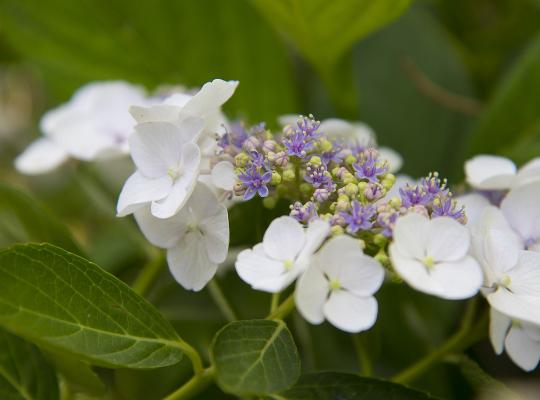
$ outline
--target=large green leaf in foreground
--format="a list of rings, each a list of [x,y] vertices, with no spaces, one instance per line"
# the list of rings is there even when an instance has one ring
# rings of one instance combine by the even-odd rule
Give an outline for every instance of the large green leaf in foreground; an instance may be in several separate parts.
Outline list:
[[[126,285],[94,264],[80,257],[48,244],[16,245],[0,252],[0,325],[43,346],[68,352],[97,365],[110,367],[155,368],[178,363],[183,353],[177,344],[178,336],[172,327],[151,304],[136,294]]]
[[[285,400],[335,400],[339,399],[356,400],[434,400],[436,399],[425,393],[410,389],[396,383],[374,379],[360,377],[352,374],[332,372],[322,372],[303,375],[295,386],[291,389],[279,395],[279,398]]]
[[[55,372],[47,363],[37,348],[33,345],[0,329],[0,398],[3,400],[55,400],[59,399],[59,395],[57,379]]]
[[[283,321],[252,320],[250,321],[239,321],[230,323],[217,333],[213,343],[212,354],[216,369],[217,382],[224,391],[239,395],[260,395],[271,394],[285,389],[293,385],[300,375],[300,363],[297,350],[291,334]]]

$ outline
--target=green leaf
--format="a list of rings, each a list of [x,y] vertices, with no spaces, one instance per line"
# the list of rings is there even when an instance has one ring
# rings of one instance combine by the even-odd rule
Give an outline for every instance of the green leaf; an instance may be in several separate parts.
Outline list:
[[[59,394],[57,378],[55,372],[47,363],[37,348],[33,345],[1,329],[0,330],[0,398],[3,400],[55,400],[59,399]]]
[[[13,240],[18,241],[48,242],[56,245],[78,254],[82,254],[81,250],[65,226],[48,210],[38,203],[32,198],[23,192],[0,182],[0,222],[0,229],[8,234]]]
[[[295,88],[292,69],[283,43],[251,6],[244,1],[198,0],[140,0],[135,6],[131,0],[101,0],[78,2],[55,0],[40,2],[29,0],[1,0],[0,5],[0,16],[8,40],[19,53],[42,71],[47,80],[63,98],[67,97],[81,84],[90,80],[123,79],[145,84],[151,87],[164,84],[200,85],[213,78],[238,79],[241,85],[227,106],[237,114],[246,114],[255,121],[262,119],[273,120],[275,116],[296,109]]]
[[[44,356],[69,383],[71,388],[72,387],[77,391],[98,396],[99,395],[103,395],[106,391],[106,387],[99,376],[88,363],[77,359],[64,353],[44,351]]]
[[[219,385],[224,391],[239,395],[260,395],[271,394],[285,389],[293,385],[300,375],[300,363],[296,346],[290,333],[283,321],[255,320],[233,322],[227,325],[216,334],[212,347],[212,356],[216,370],[216,378]]]
[[[472,133],[469,149],[470,154],[481,153],[500,153],[528,135],[528,133],[540,124],[540,114],[537,107],[540,102],[540,91],[534,89],[540,87],[540,35],[537,35],[523,54],[516,62],[497,89],[478,123]]]
[[[0,252],[0,325],[44,347],[67,352],[94,364],[107,367],[156,368],[174,364],[180,361],[183,353],[177,342],[179,337],[172,327],[151,304],[135,293],[125,284],[96,265],[80,257],[48,244],[16,245]]]
[[[276,398],[288,400],[333,400],[337,399],[358,400],[371,400],[375,399],[394,400],[434,400],[435,398],[425,393],[410,389],[398,384],[387,381],[361,377],[353,374],[332,372],[322,372],[303,375],[292,389],[285,391]]]
[[[354,43],[398,17],[410,5],[410,0],[305,0],[251,0],[254,4],[277,30],[286,35],[297,47],[304,56],[318,69],[323,70],[337,63],[339,59]]]

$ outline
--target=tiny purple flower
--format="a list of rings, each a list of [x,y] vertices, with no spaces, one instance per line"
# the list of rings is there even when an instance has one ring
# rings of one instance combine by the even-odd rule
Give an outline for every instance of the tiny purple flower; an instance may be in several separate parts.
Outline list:
[[[309,138],[315,138],[319,136],[319,134],[317,131],[320,126],[320,122],[313,119],[311,115],[308,117],[304,116],[300,117],[297,123],[300,133]]]
[[[360,179],[366,179],[370,182],[374,183],[378,181],[377,177],[384,174],[388,172],[388,166],[384,164],[382,166],[378,166],[377,163],[378,159],[376,155],[373,154],[373,152],[366,151],[362,154],[366,156],[360,162],[354,163],[353,167],[356,172],[356,176]]]
[[[379,214],[377,218],[377,223],[382,229],[381,233],[387,237],[392,237],[393,230],[396,222],[400,214],[398,211],[392,210],[394,211],[384,212]]]
[[[262,174],[256,168],[252,166],[246,170],[246,172],[240,174],[238,177],[242,183],[246,190],[244,194],[244,200],[250,200],[258,193],[260,197],[267,197],[269,192],[268,187],[265,185],[270,182],[272,175],[271,171],[267,171]]]
[[[460,222],[465,221],[465,215],[463,206],[457,210],[457,202],[450,197],[446,196],[438,196],[436,201],[434,202],[432,210],[432,217],[439,217],[446,216],[454,219]]]
[[[325,166],[321,165],[316,167],[308,164],[304,178],[305,181],[311,184],[314,188],[318,188],[322,186],[326,187],[332,184],[332,179],[330,175],[327,171]]]
[[[400,196],[402,201],[402,205],[407,208],[418,205],[422,205],[425,206],[429,204],[432,199],[432,195],[429,193],[427,193],[424,187],[420,185],[412,185],[406,184],[406,186],[399,189]]]
[[[283,140],[283,143],[287,150],[287,154],[291,156],[296,156],[300,158],[304,158],[313,145],[313,142],[301,132],[296,132],[291,135]]]
[[[298,221],[305,224],[318,217],[316,206],[313,202],[308,202],[303,204],[297,200],[293,205],[290,206],[291,211],[290,212],[290,216],[294,218]]]
[[[350,233],[355,233],[361,230],[368,230],[372,228],[373,224],[372,218],[375,216],[376,212],[375,206],[371,205],[364,206],[354,199],[351,204],[352,206],[350,213],[343,212],[339,213],[343,216],[347,225],[347,231]]]

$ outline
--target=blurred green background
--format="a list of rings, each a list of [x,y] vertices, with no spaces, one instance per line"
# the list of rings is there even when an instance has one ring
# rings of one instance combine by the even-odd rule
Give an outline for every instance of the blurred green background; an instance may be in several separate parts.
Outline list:
[[[462,179],[463,161],[472,154],[486,152],[509,156],[520,164],[540,154],[540,0],[525,0],[183,0],[130,1],[126,0],[0,0],[0,245],[23,240],[54,240],[48,220],[65,221],[90,258],[129,281],[145,257],[140,235],[130,220],[114,220],[114,202],[130,166],[118,162],[101,166],[72,163],[49,175],[29,178],[15,173],[12,159],[39,133],[37,126],[41,113],[67,99],[80,85],[92,80],[122,79],[145,85],[150,91],[163,84],[197,86],[216,77],[240,80],[240,87],[225,109],[230,117],[277,126],[277,116],[288,113],[313,113],[317,118],[338,117],[367,122],[376,132],[380,143],[394,148],[405,158],[403,172],[417,177],[436,170],[456,184]],[[379,373],[384,376],[401,369],[454,330],[461,304],[441,301],[396,285],[387,285],[378,296],[381,306],[378,324],[367,336]],[[185,293],[165,276],[150,298],[198,345],[206,344],[222,321],[205,293]],[[300,348],[305,350],[304,369],[356,370],[349,337],[326,326],[309,327],[298,317],[292,321]],[[477,383],[485,378],[472,360],[451,360],[433,370],[418,386],[445,398],[460,399],[475,398]],[[175,386],[180,370],[144,372],[119,371],[112,378],[127,398],[153,399]],[[267,212],[257,203],[231,209],[232,244],[246,246],[256,241],[276,210]],[[270,297],[253,293],[230,273],[222,278],[243,318],[260,316]],[[469,355],[491,374],[506,381],[526,377],[503,356],[495,357],[488,343],[482,343]],[[156,392],[148,391],[147,381],[161,384]],[[13,192],[13,186],[33,195],[38,202],[19,192]],[[8,199],[17,199],[18,211]]]

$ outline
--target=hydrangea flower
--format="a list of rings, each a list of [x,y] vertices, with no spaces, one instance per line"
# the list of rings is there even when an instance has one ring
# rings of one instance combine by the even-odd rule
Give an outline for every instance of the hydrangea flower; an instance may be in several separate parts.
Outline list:
[[[229,242],[229,227],[227,210],[218,200],[208,187],[202,183],[198,183],[186,205],[178,214],[166,219],[156,218],[151,214],[149,206],[139,208],[135,213],[135,218],[142,232],[149,241],[156,246],[167,249],[167,259],[170,270],[174,278],[186,289],[197,291],[201,290],[215,274],[219,264],[226,260]]]
[[[506,190],[536,181],[540,181],[540,158],[536,158],[530,161],[518,170],[516,166],[511,160],[504,157],[489,155],[478,155],[467,161],[465,165],[466,180],[474,189],[483,190]]]
[[[201,158],[200,149],[194,142],[203,129],[204,121],[199,118],[188,118],[176,125],[168,122],[152,122],[137,124],[135,133],[130,137],[131,155],[137,170],[125,183],[118,200],[117,209],[118,216],[128,215],[146,204],[151,203],[150,210],[153,215],[159,218],[170,218],[179,211],[188,199],[196,184],[200,166]]]
[[[128,155],[128,138],[133,133],[134,122],[127,110],[131,105],[138,104],[143,105],[149,102],[142,88],[122,81],[104,82],[92,82],[80,88],[67,103],[61,105],[47,112],[40,121],[40,129],[43,133],[43,137],[30,144],[24,152],[15,159],[15,166],[20,172],[31,175],[45,173],[53,170],[71,157],[77,159],[87,161]]]
[[[376,260],[364,254],[357,240],[347,236],[338,236],[330,239],[313,258],[307,270],[298,280],[295,295],[295,299],[298,310],[306,320],[314,324],[320,324],[326,319],[333,325],[342,330],[349,332],[357,332],[369,329],[375,323],[378,308],[376,299],[372,296],[380,287],[384,279],[384,270]]]
[[[540,359],[540,326],[538,325],[516,320],[509,317],[491,308],[490,313],[490,339],[496,353],[501,354],[504,350],[515,364],[525,371],[533,371],[537,366]]]
[[[351,203],[351,208],[350,212],[341,212],[341,216],[343,217],[349,233],[355,233],[361,230],[369,230],[373,225],[373,219],[376,213],[376,207],[373,205],[369,205],[365,206],[361,204],[358,201],[354,200]]]
[[[273,220],[264,234],[263,242],[250,249],[245,250],[240,253],[236,262],[236,270],[240,277],[255,289],[273,293],[280,292],[294,281],[308,266],[312,256],[327,236],[330,228],[327,222],[320,220],[313,220],[306,229],[296,220],[292,217],[284,216]]]
[[[391,260],[395,271],[412,287],[423,292],[447,299],[462,299],[474,296],[479,290],[482,284],[483,278],[481,269],[475,259],[468,255],[470,244],[470,235],[467,228],[450,218],[446,217],[431,219],[416,213],[412,213],[397,219],[393,235],[394,240],[389,247]]]
[[[473,231],[474,255],[480,262],[484,270],[485,280],[484,285],[487,289],[483,292],[491,306],[498,311],[517,320],[540,324],[540,253],[523,250],[519,236],[511,230],[507,222],[494,206],[490,206],[483,213],[480,220]]]
[[[244,193],[244,200],[250,200],[257,194],[262,197],[268,196],[269,191],[267,185],[271,181],[272,173],[269,171],[262,172],[254,166],[252,166],[243,173],[238,176],[243,185]]]

